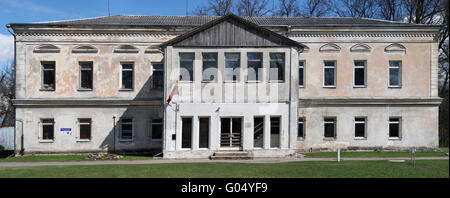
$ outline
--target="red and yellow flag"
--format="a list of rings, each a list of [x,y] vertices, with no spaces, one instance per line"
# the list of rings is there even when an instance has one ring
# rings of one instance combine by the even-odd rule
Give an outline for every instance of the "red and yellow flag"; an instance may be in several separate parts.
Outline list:
[[[178,87],[178,81],[177,79],[176,83],[171,92],[169,95],[168,100],[167,98],[167,102],[169,105],[174,95],[178,95],[179,94]]]

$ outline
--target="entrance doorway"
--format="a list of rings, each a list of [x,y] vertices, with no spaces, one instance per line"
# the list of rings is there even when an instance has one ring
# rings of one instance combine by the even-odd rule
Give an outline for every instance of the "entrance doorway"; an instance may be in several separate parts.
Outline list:
[[[242,148],[241,144],[242,126],[242,118],[230,117],[223,117],[225,118],[221,118],[221,128],[220,143],[221,149],[228,150],[238,150]]]

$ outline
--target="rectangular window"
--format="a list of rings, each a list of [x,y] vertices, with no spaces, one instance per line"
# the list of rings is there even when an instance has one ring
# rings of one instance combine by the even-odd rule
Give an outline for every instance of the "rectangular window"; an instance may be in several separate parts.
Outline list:
[[[91,119],[89,118],[81,118],[83,119],[78,119],[79,123],[79,139],[84,140],[90,140],[91,138]]]
[[[192,144],[192,118],[182,118],[182,148],[191,148]]]
[[[336,138],[336,118],[334,117],[325,117],[324,120],[324,137],[327,138]]]
[[[299,61],[299,85],[300,87],[304,87],[305,71],[305,61]]]
[[[162,90],[164,86],[164,64],[162,63],[152,63],[153,71],[151,79],[151,85],[152,89],[158,90]]]
[[[270,147],[273,148],[279,148],[280,146],[280,124],[281,118],[279,117],[270,117]]]
[[[45,140],[54,140],[54,119],[43,119],[41,120],[42,124],[42,139]]]
[[[401,85],[401,61],[389,61],[389,86],[394,87],[400,87]]]
[[[354,121],[355,138],[366,138],[366,118],[364,117],[356,117]]]
[[[366,85],[366,61],[354,61],[354,86],[357,87],[365,87]]]
[[[133,89],[134,75],[134,64],[132,63],[121,63],[122,69],[122,82],[121,89]]]
[[[232,82],[239,82],[240,80],[240,54],[236,53],[225,53],[225,81]]]
[[[335,87],[336,85],[336,61],[324,61],[324,87]]]
[[[195,57],[194,53],[181,53],[179,54],[180,58],[180,73],[179,80],[182,81],[193,81],[193,71],[194,57]]]
[[[262,53],[248,53],[247,56],[247,61],[248,67],[247,72],[248,70],[247,79],[249,81],[262,81],[262,73],[263,75],[262,66]]]
[[[303,117],[299,117],[298,120],[298,138],[303,139],[305,138],[305,130],[304,132],[305,127],[304,122],[305,124],[305,118]]]
[[[401,119],[397,117],[395,118],[391,117],[390,119],[389,117],[389,138],[400,138],[401,136]]]
[[[162,119],[152,119],[152,132],[151,136],[152,140],[160,140],[162,139],[163,129],[163,124]]]
[[[254,117],[254,148],[263,148],[264,142],[264,117]]]
[[[55,90],[55,62],[53,61],[46,61],[41,63],[42,65],[42,89],[51,90]]]
[[[120,136],[120,140],[126,140],[124,141],[131,140],[132,140],[133,134],[133,119],[131,118],[122,118],[121,121],[121,127]]]
[[[93,62],[81,62],[79,63],[80,67],[80,88],[83,89],[92,89],[93,87]]]
[[[283,82],[284,80],[285,60],[285,53],[271,53],[269,54],[270,58],[270,65],[269,80],[272,81],[276,81]]]
[[[199,118],[199,148],[209,148],[209,141],[210,125],[210,121],[209,117],[203,117]]]
[[[203,53],[202,55],[203,61],[202,80],[203,81],[217,81],[217,72],[218,68],[217,63],[217,53]]]

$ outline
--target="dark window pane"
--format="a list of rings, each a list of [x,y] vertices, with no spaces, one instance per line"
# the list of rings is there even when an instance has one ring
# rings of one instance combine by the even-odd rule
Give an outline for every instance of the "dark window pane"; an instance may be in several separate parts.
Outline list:
[[[53,123],[49,124],[43,124],[43,139],[46,140],[53,140],[54,138],[54,127]]]
[[[334,118],[325,118],[324,121],[325,122],[324,125],[324,136],[327,138],[335,138],[335,132],[336,122]]]
[[[363,123],[355,123],[355,137],[365,137],[365,124]]]
[[[122,119],[121,128],[121,139],[132,139],[132,132],[133,130],[132,119],[125,118],[127,119]]]
[[[335,85],[335,79],[334,68],[325,68],[325,81],[324,85],[327,86],[331,86]]]
[[[299,85],[303,86],[304,84],[304,68],[299,68]]]
[[[192,142],[192,118],[182,118],[182,148],[191,148]]]
[[[303,139],[304,135],[304,124],[303,123],[299,123],[298,126],[298,137],[302,137]]]
[[[280,117],[271,117],[270,120],[270,143],[271,147],[279,147],[280,145]]]
[[[239,81],[240,79],[240,54],[225,54],[226,59],[225,66],[225,80],[228,81]]]
[[[92,70],[82,70],[81,73],[81,88],[93,89],[91,88],[93,87],[92,84],[93,81],[92,76],[93,78]]]
[[[133,72],[131,71],[123,71],[122,76],[122,88],[132,89],[133,87]]]
[[[44,63],[43,64],[43,88],[48,89],[55,89],[55,63],[53,62],[46,62]]]
[[[389,76],[390,74],[389,79],[390,85],[400,85],[400,81],[399,77],[400,71],[399,73],[399,68],[390,68],[389,71]]]
[[[203,56],[203,65],[202,80],[205,81],[213,81],[216,79],[217,73],[217,54],[213,53],[204,53]]]
[[[208,148],[209,146],[209,118],[200,118],[199,121],[200,126],[199,127],[199,148]]]
[[[284,53],[270,53],[270,69],[269,80],[284,80],[284,69],[285,65],[284,60]]]
[[[162,122],[155,123],[158,121],[154,120],[151,122],[153,123],[152,126],[152,139],[160,139],[162,138],[162,134],[163,128]]]
[[[261,148],[263,147],[264,133],[264,117],[255,117],[254,120],[254,147],[257,148]]]
[[[247,80],[262,80],[262,53],[249,53],[247,54],[248,64],[248,73]]]
[[[80,124],[80,139],[90,139],[91,137],[91,125],[90,123],[88,124]]]
[[[354,76],[355,80],[355,85],[365,85],[365,69],[363,68],[355,68]]]

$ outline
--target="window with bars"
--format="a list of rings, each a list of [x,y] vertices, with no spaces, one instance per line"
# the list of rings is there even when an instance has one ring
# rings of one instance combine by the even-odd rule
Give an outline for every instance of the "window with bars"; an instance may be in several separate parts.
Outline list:
[[[41,120],[42,128],[42,140],[54,140],[54,119],[43,119]]]

